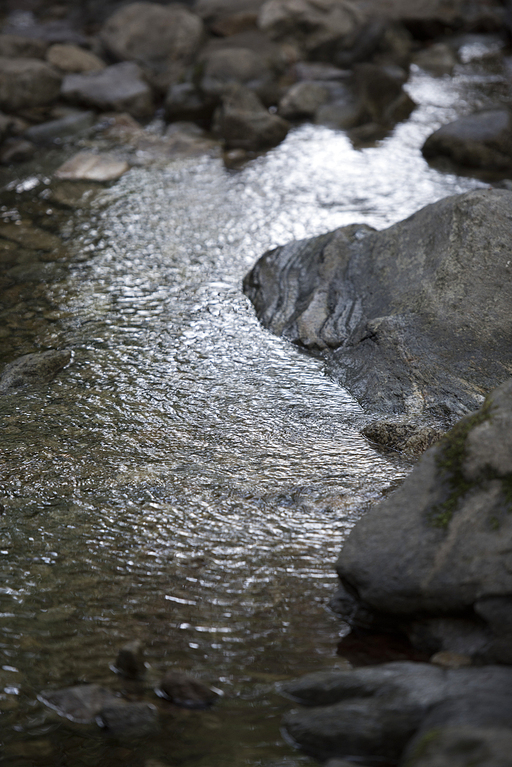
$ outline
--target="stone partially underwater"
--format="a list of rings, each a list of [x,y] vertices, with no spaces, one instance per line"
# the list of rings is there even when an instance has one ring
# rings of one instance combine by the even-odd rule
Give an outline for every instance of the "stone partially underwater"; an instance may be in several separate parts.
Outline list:
[[[264,254],[244,280],[244,291],[251,300],[261,323],[274,333],[323,356],[332,375],[354,395],[369,412],[413,418],[419,417],[446,427],[481,405],[484,395],[512,375],[512,292],[510,243],[512,235],[512,194],[506,190],[484,189],[446,198],[422,209],[409,218],[381,232],[357,223],[318,237],[284,245]]]

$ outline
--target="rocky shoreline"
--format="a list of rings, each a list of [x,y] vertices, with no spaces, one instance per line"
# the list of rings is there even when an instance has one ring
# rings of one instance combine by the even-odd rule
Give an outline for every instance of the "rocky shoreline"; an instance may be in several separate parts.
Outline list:
[[[467,44],[481,46],[481,55],[499,55],[509,36],[509,14],[498,0],[444,3],[434,0],[414,4],[396,0],[385,3],[368,0],[329,0],[320,4],[310,0],[242,0],[198,0],[194,3],[108,3],[100,9],[92,1],[67,7],[36,2],[36,12],[13,9],[4,18],[0,33],[0,163],[7,165],[32,158],[40,149],[107,133],[114,146],[129,144],[135,150],[163,155],[220,148],[228,165],[237,164],[281,142],[295,122],[307,120],[346,131],[357,146],[385,137],[396,123],[407,118],[416,105],[404,89],[411,63],[438,76],[449,75],[462,57]],[[512,147],[508,105],[497,107],[441,127],[424,145],[425,158],[448,160],[477,171],[507,174],[512,167]],[[71,178],[112,181],[116,173],[91,175],[79,164]],[[142,128],[153,120],[149,133]]]
[[[507,188],[480,190],[442,200],[382,232],[357,223],[309,240],[291,243],[263,255],[243,285],[263,325],[326,360],[332,374],[356,396],[369,414],[363,432],[372,442],[415,456],[427,451],[403,485],[355,525],[337,564],[341,587],[331,606],[354,628],[403,635],[432,663],[397,663],[311,675],[282,686],[282,692],[304,707],[285,716],[284,730],[293,742],[330,767],[380,762],[427,767],[509,764],[512,743],[510,525],[512,467],[511,262],[512,193]],[[133,165],[186,154],[223,153],[225,164],[235,166],[283,140],[293,123],[308,120],[346,131],[356,147],[379,140],[416,106],[404,88],[411,62],[441,77],[454,70],[469,35],[492,35],[499,52],[508,40],[510,21],[506,6],[498,2],[418,2],[412,12],[407,2],[208,0],[167,6],[156,3],[107,4],[96,27],[90,20],[99,12],[93,0],[78,12],[42,5],[39,14],[13,11],[5,17],[0,39],[0,163],[9,166],[64,143],[82,149],[54,173],[60,181],[112,182]],[[472,172],[507,177],[512,169],[512,133],[509,107],[498,106],[444,125],[427,140],[422,151],[427,160],[447,160]],[[69,351],[24,356],[3,370],[0,395],[53,377],[71,360]],[[155,726],[156,708],[148,702],[124,705],[104,699],[90,714],[113,732],[130,730],[136,718],[145,734]]]

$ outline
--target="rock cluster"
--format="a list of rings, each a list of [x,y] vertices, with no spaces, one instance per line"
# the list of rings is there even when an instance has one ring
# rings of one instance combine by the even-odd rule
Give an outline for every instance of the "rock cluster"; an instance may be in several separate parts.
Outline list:
[[[25,13],[22,27],[8,15],[0,35],[0,118],[0,162],[28,159],[36,144],[50,142],[90,129],[83,107],[96,113],[124,112],[140,120],[147,120],[164,104],[167,121],[194,120],[213,132],[228,150],[255,152],[276,145],[286,136],[290,121],[307,119],[352,132],[353,141],[378,138],[409,114],[415,105],[404,89],[411,60],[437,74],[452,71],[457,57],[444,42],[425,49],[423,43],[441,32],[503,31],[507,19],[498,0],[444,3],[434,0],[412,4],[399,0],[242,0],[197,0],[185,3],[137,2],[99,6],[92,1],[68,18],[82,18],[83,25],[103,20],[95,35],[89,36],[65,19],[45,22]],[[482,129],[482,122],[492,117],[475,116],[477,127],[449,127],[425,147],[425,157],[451,153],[458,162],[509,170],[511,154],[505,116],[499,118],[504,131]],[[460,148],[460,135],[470,131],[473,144]],[[58,120],[76,119],[74,134],[65,123],[60,134]]]

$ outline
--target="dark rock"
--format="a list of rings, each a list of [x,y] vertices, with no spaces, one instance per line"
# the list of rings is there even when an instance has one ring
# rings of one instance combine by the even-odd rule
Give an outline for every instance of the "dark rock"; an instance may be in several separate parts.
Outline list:
[[[59,237],[44,230],[36,227],[25,222],[18,224],[2,224],[1,236],[6,239],[17,243],[23,247],[34,250],[53,251],[57,251],[62,247],[62,242]]]
[[[134,679],[143,677],[145,673],[145,667],[142,643],[138,640],[134,640],[124,645],[119,651],[115,664],[115,670],[126,677]]]
[[[68,100],[104,111],[112,110],[121,112],[125,111],[135,117],[141,118],[150,116],[154,110],[151,90],[144,79],[142,71],[138,65],[132,62],[125,62],[113,65],[101,71],[84,74],[72,74],[65,77],[62,86],[62,96]]]
[[[419,67],[437,77],[452,73],[455,66],[458,62],[458,57],[449,45],[442,43],[436,43],[418,52],[413,58],[413,62]]]
[[[504,108],[491,109],[463,117],[441,127],[428,138],[422,148],[423,155],[428,160],[447,158],[458,165],[487,171],[508,172],[512,171],[512,127],[511,112]]]
[[[291,41],[303,49],[309,58],[333,62],[337,51],[351,47],[364,21],[364,17],[356,4],[347,0],[326,0],[320,4],[311,0],[268,0],[261,8],[258,21],[260,28],[273,40]]]
[[[512,235],[511,207],[512,193],[502,190],[477,190],[429,205],[406,220],[378,233],[366,225],[351,225],[313,239],[290,243],[265,254],[244,280],[244,290],[253,303],[259,320],[271,331],[305,347],[322,351],[332,374],[357,397],[363,406],[385,413],[404,413],[415,418],[422,413],[439,419],[441,426],[480,406],[483,391],[489,390],[507,378],[512,360],[512,331],[509,309],[512,301],[511,268],[508,244]]]
[[[512,670],[492,666],[479,669],[453,669],[443,670],[427,664],[405,662],[348,671],[320,672],[283,685],[284,692],[308,708],[290,712],[284,717],[284,724],[287,734],[310,755],[322,760],[334,757],[399,759],[408,743],[423,724],[430,730],[438,724],[457,726],[462,722],[476,726],[486,727],[494,719],[494,726],[501,726],[512,714]]]
[[[8,364],[4,368],[0,377],[0,394],[11,394],[23,386],[40,385],[47,383],[53,379],[61,369],[65,367],[71,360],[71,352],[67,350],[51,350],[45,352],[29,354],[21,357]]]
[[[20,138],[7,138],[0,148],[0,163],[4,164],[8,164],[27,161],[34,156],[36,149],[35,145],[30,141]]]
[[[337,564],[339,576],[350,588],[350,594],[366,612],[373,610],[387,614],[406,627],[413,644],[431,652],[446,650],[463,653],[485,662],[511,662],[512,623],[509,612],[512,601],[512,578],[509,564],[512,536],[511,497],[512,477],[512,452],[510,441],[512,430],[512,383],[511,379],[489,395],[483,409],[463,419],[434,447],[426,453],[401,487],[358,522],[348,538]],[[357,615],[357,605],[348,605],[352,618]]]
[[[402,87],[406,79],[406,73],[399,67],[380,66],[373,64],[366,63],[357,65],[354,69],[355,75],[355,88],[362,110],[361,122],[371,122],[386,125],[390,125],[407,118],[415,107],[415,104]]]
[[[0,57],[17,58],[44,59],[48,45],[45,41],[24,37],[19,35],[5,34],[0,34]]]
[[[206,124],[210,124],[215,109],[218,103],[218,99],[214,97],[208,96],[201,91],[192,83],[185,82],[173,85],[169,88],[165,103],[165,112],[166,118],[170,121],[196,121]]]
[[[59,73],[47,63],[38,59],[24,58],[11,58],[1,57],[0,62],[0,107],[10,112],[15,112],[27,108],[46,105],[58,98],[62,79]]]
[[[255,90],[265,82],[272,79],[271,72],[260,55],[248,48],[238,48],[228,47],[219,49],[213,49],[201,59],[203,67],[203,76],[201,82],[201,88],[204,93],[215,95],[221,95],[228,83],[239,83]]]
[[[0,144],[9,135],[15,126],[15,122],[11,117],[0,112]]]
[[[342,81],[347,79],[351,75],[350,71],[321,62],[308,62],[300,61],[293,67],[295,76],[298,81]]]
[[[201,17],[208,28],[214,35],[229,36],[255,26],[259,11],[265,0],[198,0],[194,7],[194,11]]]
[[[226,87],[222,97],[222,103],[215,115],[213,130],[219,137],[223,139],[227,148],[237,148],[256,151],[273,147],[280,143],[287,135],[289,128],[289,124],[279,116],[268,112],[255,94],[242,86],[233,85]]]
[[[362,434],[377,445],[390,449],[397,450],[410,457],[418,456],[438,441],[445,434],[440,428],[409,422],[392,421],[380,420],[366,425],[362,430]]]
[[[409,767],[472,767],[507,767],[510,763],[510,755],[512,751],[512,734],[509,727],[492,727],[480,728],[469,726],[440,727],[423,732],[410,743],[404,763]]]
[[[318,110],[329,98],[329,90],[320,83],[310,82],[299,82],[292,86],[280,100],[278,109],[279,115],[287,119],[313,118]]]
[[[71,721],[82,723],[93,723],[103,708],[119,705],[122,701],[110,691],[96,684],[86,684],[55,691],[42,692],[37,698],[43,703]]]
[[[202,709],[210,707],[217,700],[218,694],[210,688],[201,682],[185,673],[177,671],[168,671],[162,678],[158,692],[161,696],[179,706],[194,709]]]
[[[117,60],[142,62],[154,60],[189,61],[197,51],[203,39],[203,23],[199,17],[182,6],[176,4],[166,7],[153,3],[136,2],[122,7],[108,19],[101,30],[100,37],[107,51]]]
[[[113,736],[124,738],[137,738],[146,736],[155,732],[158,727],[158,711],[152,704],[141,702],[125,702],[118,700],[101,708],[96,718],[97,723],[108,731]]]
[[[95,119],[95,114],[91,111],[77,111],[62,118],[42,123],[38,125],[32,126],[24,132],[24,137],[29,140],[37,144],[51,144],[55,142],[60,142],[63,138],[76,136],[90,129],[94,123]]]

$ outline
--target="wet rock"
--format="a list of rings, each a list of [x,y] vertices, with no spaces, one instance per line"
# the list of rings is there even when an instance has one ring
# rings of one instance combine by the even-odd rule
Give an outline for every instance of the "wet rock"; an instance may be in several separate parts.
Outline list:
[[[75,45],[67,44],[55,44],[49,48],[46,54],[46,59],[50,64],[63,71],[69,73],[82,73],[102,70],[107,66],[98,56]]]
[[[0,57],[17,58],[44,59],[48,45],[45,41],[21,36],[20,35],[0,34]]]
[[[321,62],[310,62],[298,61],[293,68],[297,81],[326,81],[326,82],[346,80],[351,74],[348,70],[337,67]]]
[[[96,684],[86,684],[54,691],[43,692],[37,697],[40,701],[60,715],[74,722],[86,724],[95,722],[97,717],[103,709],[113,707],[122,703],[122,699],[116,696],[110,691]]]
[[[145,666],[143,652],[143,645],[139,640],[135,640],[126,644],[120,649],[115,662],[115,670],[119,673],[129,678],[135,679],[140,678],[145,675]]]
[[[287,119],[313,118],[318,110],[329,98],[329,92],[327,88],[320,83],[310,82],[299,82],[292,86],[286,93],[280,101],[278,111],[279,115]]]
[[[261,9],[258,21],[260,28],[273,40],[291,40],[306,52],[310,58],[332,62],[338,50],[351,47],[364,19],[356,4],[347,0],[326,0],[320,4],[311,0],[268,0]]]
[[[27,161],[34,156],[36,149],[34,143],[25,139],[12,137],[5,140],[0,149],[0,163],[4,164],[8,164]]]
[[[510,755],[512,748],[512,735],[509,728],[478,728],[469,726],[449,727],[440,727],[424,732],[412,742],[408,751],[406,764],[410,767],[465,767],[469,764],[473,767],[504,767],[510,763]]]
[[[97,723],[113,736],[125,738],[137,738],[149,735],[155,732],[158,727],[158,711],[152,704],[141,702],[126,703],[118,700],[112,704],[102,707],[96,718]]]
[[[18,224],[3,224],[1,230],[1,235],[3,238],[17,243],[23,247],[33,250],[52,251],[59,251],[62,246],[62,242],[58,236],[25,222],[21,222]]]
[[[179,706],[194,709],[202,709],[210,707],[216,701],[218,694],[210,688],[198,680],[182,672],[176,671],[168,671],[161,680],[158,692],[161,696]]]
[[[24,137],[34,143],[45,145],[49,145],[55,142],[60,143],[64,138],[77,136],[91,128],[95,121],[95,114],[91,111],[84,111],[80,110],[59,119],[53,120],[32,126],[24,132]]]
[[[68,75],[63,79],[61,95],[70,101],[105,111],[112,110],[122,112],[127,112],[135,117],[143,118],[151,115],[153,111],[153,102],[151,90],[144,79],[142,71],[137,64],[130,62],[126,62],[110,66],[101,71],[84,74],[74,74]]]
[[[373,64],[366,63],[355,66],[355,86],[361,110],[360,121],[386,125],[390,125],[407,118],[415,107],[415,103],[403,89],[403,85],[406,79],[406,73],[399,67],[380,66]]]
[[[82,181],[86,180],[100,182],[107,182],[116,180],[129,170],[130,167],[126,161],[118,160],[106,154],[98,154],[91,152],[79,152],[63,164],[54,174],[55,178],[62,180],[73,180]]]
[[[438,77],[452,74],[454,68],[458,61],[458,57],[450,46],[443,43],[436,43],[424,49],[416,54],[413,58],[413,62],[422,69]]]
[[[481,405],[483,392],[506,380],[511,360],[511,330],[509,309],[512,299],[508,242],[512,234],[510,214],[512,194],[504,190],[479,190],[444,199],[424,208],[406,220],[378,233],[365,225],[351,225],[322,236],[286,245],[265,254],[245,279],[244,290],[255,306],[256,314],[265,327],[304,347],[323,350],[330,372],[373,412],[404,414],[412,418],[424,414],[439,420],[440,428]]]
[[[286,137],[289,129],[289,124],[279,116],[268,112],[255,94],[241,86],[233,85],[227,87],[222,97],[222,103],[215,115],[213,130],[217,135],[223,139],[227,148],[238,148],[255,151],[276,146]]]
[[[10,394],[25,386],[40,385],[50,382],[71,360],[71,352],[67,350],[52,350],[44,352],[24,355],[5,366],[0,377],[0,394]]]
[[[458,165],[487,171],[508,172],[512,171],[512,124],[511,113],[508,109],[498,108],[484,111],[463,117],[441,127],[428,138],[422,148],[423,155],[428,160],[447,158]]]
[[[0,112],[0,143],[9,135],[15,124],[11,117]]]
[[[48,104],[58,98],[62,79],[60,74],[48,64],[38,59],[24,58],[12,58],[0,57],[0,107],[5,110],[15,112],[25,108],[35,107]]]
[[[431,652],[450,651],[462,653],[482,661],[511,663],[512,621],[509,613],[512,602],[512,580],[509,563],[512,538],[511,493],[512,482],[510,436],[512,425],[512,379],[490,394],[481,410],[464,418],[435,446],[426,453],[401,487],[356,524],[345,545],[337,564],[338,573],[355,600],[367,610],[386,614],[407,630],[412,643]]]
[[[486,727],[493,718],[495,726],[503,726],[512,711],[512,695],[510,689],[512,670],[493,666],[477,669],[440,669],[429,664],[398,662],[375,667],[361,668],[350,671],[320,672],[283,685],[284,692],[308,708],[290,712],[284,717],[284,725],[288,735],[309,754],[321,759],[344,757],[399,759],[407,745],[423,725],[430,730],[440,719],[444,726],[458,726],[461,722]]]
[[[221,95],[228,83],[239,83],[255,90],[265,82],[272,79],[271,73],[260,55],[248,48],[229,48],[214,49],[201,58],[203,68],[203,77],[201,81],[201,90],[207,94]]]
[[[315,116],[315,122],[336,129],[346,130],[354,128],[360,123],[362,114],[360,101],[356,97],[351,88],[341,84],[331,96],[331,100],[317,109]]]
[[[445,434],[441,429],[428,425],[405,422],[383,420],[369,423],[362,430],[362,434],[377,445],[402,452],[406,455],[412,457],[418,456],[438,441]]]
[[[194,11],[202,18],[208,29],[216,35],[229,36],[255,26],[257,21],[258,13],[265,0],[198,0],[194,7]]]
[[[218,99],[207,96],[192,83],[180,83],[171,86],[167,94],[165,104],[165,110],[166,118],[171,121],[197,121],[206,124],[210,123],[215,109],[218,103]]]
[[[139,3],[126,5],[113,14],[104,25],[100,33],[101,40],[107,51],[115,58],[122,61],[134,61],[141,62],[159,59],[174,61],[180,60],[189,61],[197,51],[203,39],[203,23],[198,16],[179,4],[163,7],[155,3]]]
[[[366,14],[370,17],[383,15],[386,19],[403,21],[417,39],[424,40],[432,39],[451,30],[477,31],[484,32],[497,31],[503,28],[504,18],[503,10],[497,2],[476,1],[469,4],[463,0],[452,0],[448,2],[441,0],[417,0],[414,4],[408,0],[366,0],[365,5]]]

